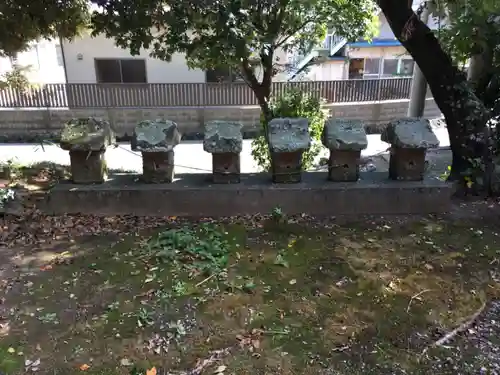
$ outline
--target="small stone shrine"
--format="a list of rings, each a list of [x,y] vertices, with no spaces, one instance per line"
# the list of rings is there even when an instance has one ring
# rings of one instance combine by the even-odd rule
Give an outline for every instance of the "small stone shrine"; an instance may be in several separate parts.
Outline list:
[[[325,122],[322,135],[322,144],[330,150],[328,166],[328,180],[339,182],[355,181],[359,180],[361,151],[367,147],[368,143],[366,134],[363,123],[358,120],[339,119],[331,118]]]
[[[275,118],[268,123],[268,138],[270,150],[271,162],[272,179],[274,183],[297,183],[301,181],[302,161],[302,155],[305,150],[309,149],[311,142],[309,131],[309,121],[305,118]]]
[[[210,121],[205,124],[205,129],[203,147],[204,151],[212,154],[212,177],[214,183],[240,183],[240,154],[242,150],[242,125],[239,123],[224,121]]]
[[[136,125],[134,132],[134,138],[131,143],[134,151],[139,151],[142,153],[143,168],[143,181],[149,183],[172,183],[174,176],[174,148],[181,142],[181,135],[175,122],[168,120],[157,119],[156,121],[145,120]]]
[[[60,141],[60,147],[65,150],[69,151],[70,157],[72,181],[76,184],[82,184],[103,183],[107,176],[107,169],[105,159],[105,152],[107,147],[115,144],[116,141],[114,132],[107,121],[90,117],[88,118],[75,118],[66,123],[62,131]]]
[[[394,180],[417,181],[424,179],[425,167],[425,158],[427,149],[436,147],[440,144],[432,130],[429,120],[421,118],[404,118],[391,121],[383,132],[381,136],[382,141],[391,144],[389,167],[389,177]]]

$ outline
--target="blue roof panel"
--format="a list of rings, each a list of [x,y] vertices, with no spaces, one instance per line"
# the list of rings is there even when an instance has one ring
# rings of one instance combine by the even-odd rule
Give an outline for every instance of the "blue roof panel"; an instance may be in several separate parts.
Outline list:
[[[361,40],[351,43],[347,44],[351,47],[359,48],[366,47],[384,47],[397,46],[401,46],[401,43],[396,39],[385,39],[373,38],[371,42],[365,41],[366,40]]]

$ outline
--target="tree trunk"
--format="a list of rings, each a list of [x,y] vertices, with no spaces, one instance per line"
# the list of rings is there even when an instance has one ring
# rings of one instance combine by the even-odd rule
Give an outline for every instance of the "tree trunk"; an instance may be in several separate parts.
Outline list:
[[[261,84],[257,84],[259,85],[255,87],[251,87],[256,97],[262,112],[262,114],[267,124],[273,117],[272,112],[270,108],[269,102],[270,96],[270,87],[265,87]]]
[[[396,37],[413,57],[427,80],[435,101],[445,118],[447,125],[453,157],[452,169],[450,179],[456,179],[470,168],[478,158],[483,161],[487,158],[488,140],[486,129],[486,122],[488,118],[488,111],[484,105],[468,87],[465,76],[454,66],[450,57],[445,53],[431,30],[422,22],[404,0],[378,0],[379,5]]]
[[[251,88],[255,95],[262,112],[263,120],[264,135],[267,141],[267,123],[272,120],[273,116],[269,103],[271,94],[272,76],[272,53],[270,59],[261,57],[263,72],[263,77],[262,82],[259,82],[248,60],[244,60],[241,67],[242,69],[242,74],[247,84]]]

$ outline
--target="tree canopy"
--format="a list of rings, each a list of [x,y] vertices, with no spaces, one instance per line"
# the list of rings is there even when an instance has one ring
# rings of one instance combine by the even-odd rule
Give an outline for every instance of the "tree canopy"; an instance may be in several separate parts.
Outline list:
[[[79,33],[82,26],[87,26],[89,19],[88,1],[84,0],[4,0],[0,2],[0,56],[3,55],[11,56],[28,48],[30,42],[42,38],[54,38],[61,37],[70,39]]]
[[[493,53],[500,54],[500,3],[496,0],[439,0],[436,5],[433,14],[444,25],[438,29],[438,35],[444,47],[451,55],[457,63],[463,63],[472,56],[487,50],[491,49]]]
[[[164,0],[91,0],[101,8],[93,13],[92,22],[94,34],[104,33],[107,37],[114,38],[118,45],[130,50],[132,54],[138,54],[141,48],[151,49],[154,57],[169,61],[174,53],[185,53],[189,67],[202,69],[231,68],[238,72],[254,91],[261,105],[269,97],[272,77],[285,62],[277,62],[276,51],[280,49],[287,51],[294,49],[305,51],[322,40],[326,35],[328,29],[335,29],[336,34],[353,40],[373,29],[375,5],[371,0],[228,0],[212,1],[188,0],[184,1]],[[261,65],[261,74],[255,75],[255,65]]]

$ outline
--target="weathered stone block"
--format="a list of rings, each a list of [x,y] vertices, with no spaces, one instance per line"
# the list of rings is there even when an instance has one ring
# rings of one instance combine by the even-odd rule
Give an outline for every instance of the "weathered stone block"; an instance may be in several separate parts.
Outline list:
[[[182,137],[175,122],[167,120],[158,119],[154,121],[146,120],[137,124],[134,130],[134,134],[132,144],[134,151],[149,152],[168,152],[173,150],[175,146],[179,144]]]
[[[439,141],[433,132],[428,119],[418,118],[404,118],[391,121],[381,135],[381,140],[390,144],[395,147],[404,148],[411,148],[426,149],[439,146]]]
[[[391,121],[382,134],[381,139],[391,144],[389,168],[389,177],[394,180],[417,181],[423,179],[425,171],[425,157],[427,148],[437,147],[439,143],[438,139],[432,131],[429,120],[417,118],[404,118],[397,120]]]
[[[214,183],[240,183],[240,153],[242,149],[242,143],[243,139],[241,130],[243,126],[239,123],[224,121],[210,121],[205,124],[205,129],[203,147],[206,152],[212,153],[212,158],[213,162],[212,166]]]
[[[336,150],[359,151],[366,149],[368,144],[367,137],[363,122],[359,120],[355,120],[334,118],[330,118],[325,123],[322,135],[322,142],[324,146],[331,150]]]
[[[408,148],[392,147],[390,151],[389,170],[389,177],[394,180],[411,181],[418,181],[423,180],[425,171],[425,161],[426,149],[420,148]]]
[[[104,155],[106,148],[116,142],[115,134],[110,125],[107,121],[90,117],[88,118],[74,118],[66,123],[61,133],[60,145],[62,149],[68,150],[70,154],[71,171],[73,183],[84,184],[102,183],[106,180],[107,174],[107,169]]]
[[[309,133],[309,123],[307,119],[303,118],[277,118],[270,121],[268,125],[268,136],[270,148],[271,160],[271,167],[273,182],[278,183],[296,183],[301,181],[302,161],[302,153],[309,148],[311,144],[311,139]]]
[[[361,152],[359,151],[341,150],[331,149],[328,164],[328,179],[337,182],[351,182],[359,180]]]
[[[210,121],[205,124],[205,128],[203,145],[204,151],[214,154],[217,153],[228,153],[239,154],[242,150],[242,125],[238,123],[226,121]]]
[[[302,151],[296,151],[294,152],[271,152],[271,163],[272,181],[275,183],[297,183],[301,182],[302,176],[301,174],[302,170]]]
[[[223,184],[240,183],[240,153],[212,153],[213,169],[213,182]]]
[[[142,151],[143,169],[143,174],[142,178],[145,183],[172,183],[174,176],[174,151],[158,152],[152,152]]]
[[[116,140],[115,134],[108,121],[91,117],[86,118],[73,118],[65,124],[61,133],[60,145],[63,150],[74,151],[78,150],[83,151],[99,151],[104,150],[109,146],[115,144]]]
[[[174,148],[181,142],[181,135],[175,122],[168,120],[158,119],[154,121],[145,120],[139,123],[134,130],[134,136],[132,137],[131,146],[133,150],[142,152],[143,166],[143,180],[148,183],[169,183],[173,181],[174,175]]]
[[[72,180],[74,184],[90,184],[103,183],[107,177],[107,168],[105,160],[105,151],[103,150],[97,151],[71,150],[69,151],[70,157],[70,161]]]
[[[330,154],[328,166],[328,180],[341,182],[350,181],[355,181],[359,180],[361,150],[365,149],[368,144],[367,138],[363,123],[359,120],[339,119],[330,118],[326,122],[323,130],[322,139],[322,144],[330,150]]]

